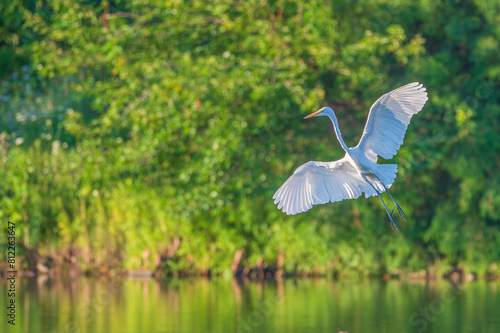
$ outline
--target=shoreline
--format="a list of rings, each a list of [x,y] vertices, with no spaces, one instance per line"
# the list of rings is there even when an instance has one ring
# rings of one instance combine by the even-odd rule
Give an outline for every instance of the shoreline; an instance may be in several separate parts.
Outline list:
[[[35,269],[18,269],[16,274],[18,278],[34,279],[45,277],[50,279],[87,277],[92,278],[122,278],[163,280],[178,279],[215,279],[222,278],[233,279],[251,282],[276,281],[303,279],[330,279],[334,281],[374,280],[385,281],[440,281],[447,280],[455,285],[479,280],[492,281],[500,281],[500,276],[492,273],[483,275],[475,274],[457,269],[444,274],[436,274],[428,271],[388,273],[379,274],[365,273],[356,270],[332,271],[327,273],[315,271],[311,272],[289,272],[285,270],[276,270],[272,267],[247,267],[241,272],[229,275],[228,271],[214,273],[210,270],[185,272],[179,271],[166,272],[161,270],[143,269],[130,269],[120,268],[112,269],[105,267],[83,270],[80,264],[76,262],[71,265],[49,267],[38,262]],[[3,280],[8,274],[7,269],[0,269],[0,276]]]

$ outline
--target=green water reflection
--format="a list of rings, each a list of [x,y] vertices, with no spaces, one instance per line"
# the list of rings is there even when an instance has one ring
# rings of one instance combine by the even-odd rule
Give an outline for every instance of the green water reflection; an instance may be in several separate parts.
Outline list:
[[[113,332],[121,333],[166,332],[192,333],[207,332],[275,332],[279,333],[326,332],[337,332],[337,327],[352,333],[363,332],[500,332],[500,282],[475,281],[455,288],[445,281],[423,282],[374,281],[352,282],[339,282],[326,279],[255,283],[220,280],[174,280],[165,282],[132,279],[116,280],[104,280],[80,278],[71,280],[51,280],[40,278],[36,280],[18,280],[16,300],[16,327],[8,324],[5,310],[0,324],[1,332],[72,332],[76,333]],[[7,285],[2,283],[0,293],[0,304],[2,309],[7,309]]]

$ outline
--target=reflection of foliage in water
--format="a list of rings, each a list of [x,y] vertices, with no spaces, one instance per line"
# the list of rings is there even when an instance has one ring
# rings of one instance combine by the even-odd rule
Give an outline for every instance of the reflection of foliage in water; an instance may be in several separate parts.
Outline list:
[[[22,281],[24,287],[19,289],[18,299],[22,299],[29,311],[23,312],[23,319],[15,324],[21,332],[30,332],[40,330],[47,332],[102,332],[106,331],[149,332],[167,331],[172,332],[308,332],[315,331],[336,332],[337,327],[351,333],[366,332],[463,332],[467,330],[494,332],[498,330],[497,311],[500,305],[499,282],[476,281],[456,287],[445,281],[434,281],[417,283],[394,281],[375,281],[341,282],[328,279],[305,279],[251,283],[236,280],[212,279],[172,279],[162,282],[151,279],[61,279],[44,281],[42,276],[38,281]],[[5,304],[6,281],[1,281],[0,286],[0,307]],[[8,325],[5,320],[0,323],[1,330]]]

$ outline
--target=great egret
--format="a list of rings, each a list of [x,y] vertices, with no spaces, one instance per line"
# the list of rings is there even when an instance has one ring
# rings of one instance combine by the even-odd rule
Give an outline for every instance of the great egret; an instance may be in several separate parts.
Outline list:
[[[347,147],[341,135],[336,116],[331,108],[325,107],[305,117],[304,119],[322,116],[328,116],[333,124],[337,138],[346,153],[342,159],[331,162],[324,162],[310,161],[296,169],[294,173],[277,191],[273,197],[274,203],[288,215],[304,212],[310,209],[315,205],[357,198],[364,192],[366,198],[375,195],[379,196],[385,208],[390,220],[391,226],[397,230],[396,220],[382,199],[381,193],[385,191],[389,194],[401,216],[406,220],[406,216],[404,212],[391,195],[388,190],[396,178],[398,164],[377,164],[378,156],[388,160],[393,157],[402,144],[406,130],[412,116],[416,114],[421,110],[428,99],[425,87],[416,81],[396,89],[380,97],[371,107],[363,133],[357,146],[352,148]]]

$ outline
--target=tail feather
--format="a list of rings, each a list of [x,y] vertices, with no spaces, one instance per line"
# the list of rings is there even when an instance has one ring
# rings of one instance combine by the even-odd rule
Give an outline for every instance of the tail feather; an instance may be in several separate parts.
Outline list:
[[[393,183],[394,183],[396,176],[398,165],[396,164],[377,164],[377,169],[374,170],[377,177],[369,177],[372,185],[376,188],[379,193],[385,192],[386,188],[390,188]],[[369,197],[377,195],[377,192],[370,187],[363,190],[365,194],[365,198],[369,198]],[[379,179],[382,181],[383,185],[377,180]]]
[[[377,175],[379,178],[387,188],[390,188],[392,184],[393,184],[395,180],[398,167],[398,165],[396,164],[379,164],[377,168]]]

